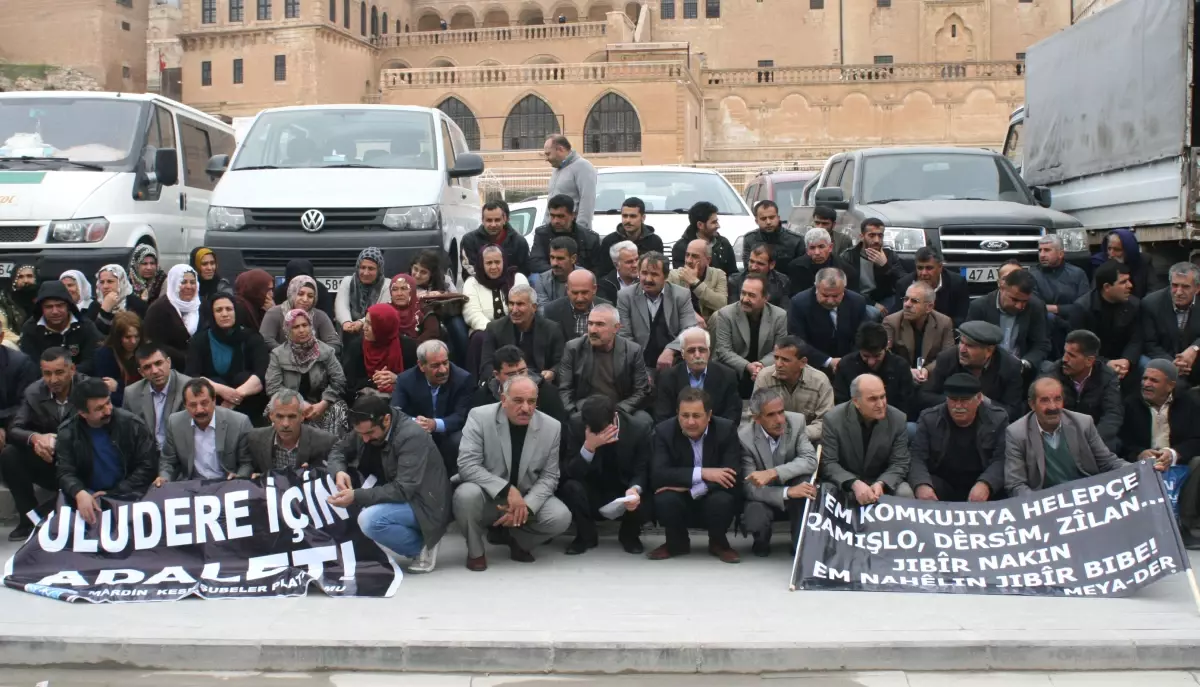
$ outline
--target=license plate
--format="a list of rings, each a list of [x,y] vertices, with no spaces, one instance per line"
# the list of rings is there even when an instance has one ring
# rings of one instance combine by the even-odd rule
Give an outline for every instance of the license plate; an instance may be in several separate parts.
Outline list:
[[[337,277],[323,277],[318,279],[326,288],[330,293],[337,293],[343,278]]]
[[[14,263],[8,262],[4,263],[0,263],[0,278],[12,278],[14,275]]]
[[[990,282],[995,283],[998,279],[998,267],[962,267],[962,274],[968,282]]]

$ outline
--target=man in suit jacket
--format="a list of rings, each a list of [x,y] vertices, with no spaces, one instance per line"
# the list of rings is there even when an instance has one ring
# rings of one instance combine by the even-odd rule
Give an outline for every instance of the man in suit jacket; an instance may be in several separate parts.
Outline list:
[[[1018,497],[1085,477],[1122,468],[1126,463],[1105,446],[1091,417],[1063,409],[1063,386],[1056,378],[1041,378],[1034,382],[1030,391],[1030,412],[1009,426],[1006,432],[1005,483],[1010,496]]]
[[[842,491],[853,495],[861,506],[873,503],[886,493],[909,499],[914,495],[905,480],[909,472],[910,459],[907,435],[907,417],[900,409],[889,406],[883,381],[874,375],[864,374],[851,383],[851,401],[839,405],[825,415],[822,435],[823,451],[821,474],[824,482],[831,483]]]
[[[805,501],[817,497],[816,487],[808,481],[817,466],[815,450],[807,437],[804,415],[784,411],[784,397],[777,389],[760,389],[753,394],[749,405],[754,420],[738,429],[738,436],[743,448],[742,474],[746,503],[742,521],[743,529],[753,537],[752,551],[757,557],[769,556],[773,522],[785,516],[790,522],[792,546],[796,543],[800,530]]]
[[[655,491],[654,508],[658,521],[665,529],[667,542],[649,553],[650,560],[661,560],[690,553],[689,525],[706,527],[709,539],[708,552],[726,563],[738,563],[741,559],[729,544],[727,533],[741,508],[742,493],[740,472],[744,450],[738,440],[735,423],[713,415],[709,395],[702,389],[687,388],[679,395],[677,417],[660,422],[655,428],[652,478]]]
[[[845,275],[837,270],[822,270],[818,275],[816,286],[793,297],[789,313],[789,333],[800,337],[810,347],[807,356],[810,364],[832,375],[840,358],[853,351],[856,332],[866,317],[866,303],[862,296],[846,289]]]
[[[969,286],[964,278],[958,273],[945,269],[940,255],[931,247],[920,247],[915,256],[916,272],[900,279],[896,284],[897,297],[902,299],[914,283],[923,282],[934,291],[934,310],[950,318],[956,328],[966,321],[971,300]]]
[[[943,351],[954,347],[954,325],[951,318],[935,310],[933,289],[923,282],[916,282],[909,286],[903,297],[902,310],[884,317],[883,323],[888,334],[892,352],[904,358],[913,370],[914,381],[924,383],[935,368],[937,356]]]
[[[562,466],[562,473],[557,495],[571,512],[576,529],[576,537],[566,549],[567,555],[578,555],[598,546],[596,523],[599,517],[613,518],[615,514],[603,515],[600,510],[617,499],[628,499],[617,516],[621,521],[618,539],[626,553],[639,554],[644,551],[640,538],[641,525],[647,520],[648,505],[641,499],[650,487],[647,451],[651,435],[648,427],[622,422],[615,403],[609,397],[596,394],[585,398],[581,406],[582,434],[569,430]]]
[[[651,416],[642,409],[648,400],[650,385],[640,347],[635,343],[617,335],[621,325],[612,306],[598,305],[589,313],[589,335],[571,341],[567,346],[558,374],[559,388],[564,408],[573,421],[577,420],[582,400],[595,393],[601,393],[613,399],[619,410],[647,427],[652,424]]]
[[[512,287],[508,295],[509,313],[507,317],[493,320],[486,328],[477,378],[490,375],[493,369],[493,359],[496,349],[508,345],[516,345],[524,351],[534,370],[548,381],[553,381],[556,369],[562,357],[565,341],[560,327],[555,323],[537,314],[538,299],[533,289],[526,284],[519,284]]]
[[[708,332],[698,327],[694,327],[683,332],[679,337],[684,357],[683,363],[657,372],[655,389],[654,421],[658,423],[667,420],[676,414],[679,391],[688,388],[698,388],[707,391],[712,402],[712,410],[716,416],[728,419],[736,425],[740,423],[742,412],[742,402],[738,392],[737,376],[731,369],[718,362],[711,360],[711,341]]]
[[[450,362],[448,347],[437,339],[424,342],[417,349],[418,367],[406,370],[396,378],[391,405],[401,410],[430,433],[443,457],[449,475],[457,470],[458,447],[475,386],[474,378],[466,371]]]
[[[303,423],[303,412],[307,404],[297,391],[285,388],[275,393],[270,400],[267,411],[273,426],[253,429],[249,434],[247,445],[254,476],[268,473],[273,470],[292,470],[323,466],[331,449],[338,439],[334,435]]]
[[[1197,294],[1200,290],[1200,268],[1190,262],[1181,262],[1172,266],[1169,271],[1170,287],[1148,294],[1141,304],[1141,317],[1143,329],[1144,355],[1150,358],[1159,358],[1176,362],[1179,373],[1190,382],[1195,382],[1200,375],[1192,375],[1193,371],[1200,372],[1195,364],[1200,347],[1200,305],[1197,301]]]
[[[1098,357],[1101,340],[1093,333],[1086,330],[1076,330],[1067,334],[1063,359],[1048,363],[1043,367],[1043,374],[1059,380],[1064,390],[1064,408],[1090,416],[1096,424],[1097,430],[1107,446],[1115,453],[1121,454],[1119,435],[1124,415],[1120,384],[1117,373]]]
[[[160,450],[165,446],[167,417],[183,409],[183,387],[191,381],[190,377],[172,369],[170,357],[159,345],[151,343],[140,346],[136,353],[137,365],[143,378],[126,388],[123,407],[142,419],[155,435]]]
[[[968,319],[988,322],[1001,328],[1002,336],[1000,347],[1020,358],[1026,378],[1040,370],[1051,353],[1045,305],[1033,295],[1034,285],[1033,277],[1026,270],[1016,269],[1001,281],[998,290],[975,300],[968,309]]]
[[[668,275],[667,282],[688,290],[691,294],[693,308],[702,318],[707,318],[728,303],[728,276],[723,270],[711,266],[712,256],[712,244],[704,239],[696,239],[688,244],[685,265],[672,270]]]
[[[665,282],[666,257],[650,251],[639,258],[639,273],[640,283],[636,286],[623,288],[618,295],[617,304],[621,324],[620,335],[637,343],[642,351],[647,368],[667,367],[675,363],[679,347],[676,337],[685,329],[696,326],[697,321],[688,290]]]
[[[24,515],[38,506],[34,485],[50,490],[58,489],[58,479],[55,467],[55,447],[60,424],[75,414],[71,393],[74,388],[89,378],[77,372],[70,353],[65,348],[52,347],[41,353],[39,364],[42,378],[26,388],[21,402],[7,430],[5,445],[0,454],[0,474],[11,493],[20,517],[17,527],[9,535],[9,541],[24,541],[33,530],[33,523]]]
[[[639,246],[632,241],[621,241],[612,245],[608,252],[615,268],[601,277],[598,288],[598,292],[601,297],[611,303],[616,303],[619,291],[628,286],[637,285],[639,277],[638,260],[643,251]],[[657,252],[661,254],[661,250],[650,248],[644,252]]]
[[[167,436],[159,466],[159,475],[154,484],[158,486],[170,481],[183,481],[191,479],[226,479],[251,477],[252,467],[248,444],[251,427],[249,419],[243,414],[217,405],[215,390],[207,379],[197,378],[188,382],[183,389],[185,410],[172,414],[167,420]]]
[[[767,302],[766,281],[761,274],[751,274],[744,281],[740,301],[723,307],[709,323],[709,328],[714,334],[717,359],[735,371],[739,378],[739,392],[744,398],[749,396],[755,379],[762,369],[774,363],[773,351],[775,344],[787,335],[787,315],[786,311]]]
[[[610,301],[597,297],[597,284],[594,274],[588,270],[580,270],[573,271],[567,280],[567,296],[551,302],[545,305],[543,316],[545,320],[556,323],[562,333],[564,343],[587,335],[587,315],[596,304],[610,304]]]
[[[917,428],[910,447],[910,464],[908,480],[917,498],[924,500],[961,501],[977,502],[999,499],[1004,487],[1005,432],[1009,424],[1007,411],[996,405],[985,404],[981,385],[976,377],[967,373],[956,373],[946,383],[946,402],[925,410],[918,416]]]
[[[511,558],[519,562],[533,562],[532,548],[566,531],[571,521],[571,512],[554,495],[558,485],[561,424],[535,409],[538,392],[537,384],[527,377],[516,377],[505,383],[501,402],[471,410],[464,428],[458,461],[458,472],[462,481],[454,491],[453,511],[467,542],[467,569],[481,572],[487,568],[483,533],[496,522],[507,535]]]

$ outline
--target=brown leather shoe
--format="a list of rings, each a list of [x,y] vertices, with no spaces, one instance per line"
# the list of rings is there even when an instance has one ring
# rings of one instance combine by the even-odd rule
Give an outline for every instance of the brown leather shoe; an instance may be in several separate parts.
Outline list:
[[[740,557],[735,550],[726,545],[710,543],[708,550],[711,555],[719,558],[722,562],[732,564],[740,563]]]
[[[664,544],[652,550],[647,556],[651,560],[663,560],[671,558],[672,555],[666,544]]]
[[[478,572],[486,571],[488,567],[487,562],[486,555],[481,555],[480,557],[474,558],[468,557],[466,561],[466,568],[471,571]]]
[[[515,541],[511,541],[509,544],[511,560],[524,563],[531,563],[535,561],[534,557],[530,552],[526,551],[518,546]]]

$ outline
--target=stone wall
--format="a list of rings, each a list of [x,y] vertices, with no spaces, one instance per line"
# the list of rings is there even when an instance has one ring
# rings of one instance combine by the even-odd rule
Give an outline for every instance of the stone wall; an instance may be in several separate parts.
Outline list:
[[[105,88],[92,76],[73,69],[44,65],[31,65],[0,62],[0,92],[13,91],[43,91],[47,90],[66,91],[101,91]]]

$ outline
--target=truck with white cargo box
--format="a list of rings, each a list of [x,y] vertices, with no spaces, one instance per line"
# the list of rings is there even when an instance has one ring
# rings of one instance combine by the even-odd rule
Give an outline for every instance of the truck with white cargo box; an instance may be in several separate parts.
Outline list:
[[[1199,3],[1194,0],[1123,0],[1028,48],[1026,59],[1026,104],[1013,115],[1003,153],[1020,168],[1026,183],[1050,189],[1053,207],[1081,220],[1094,244],[1110,229],[1131,228],[1156,271],[1163,272],[1171,263],[1193,257],[1200,234],[1200,124],[1195,106],[1197,58],[1194,42]]]

